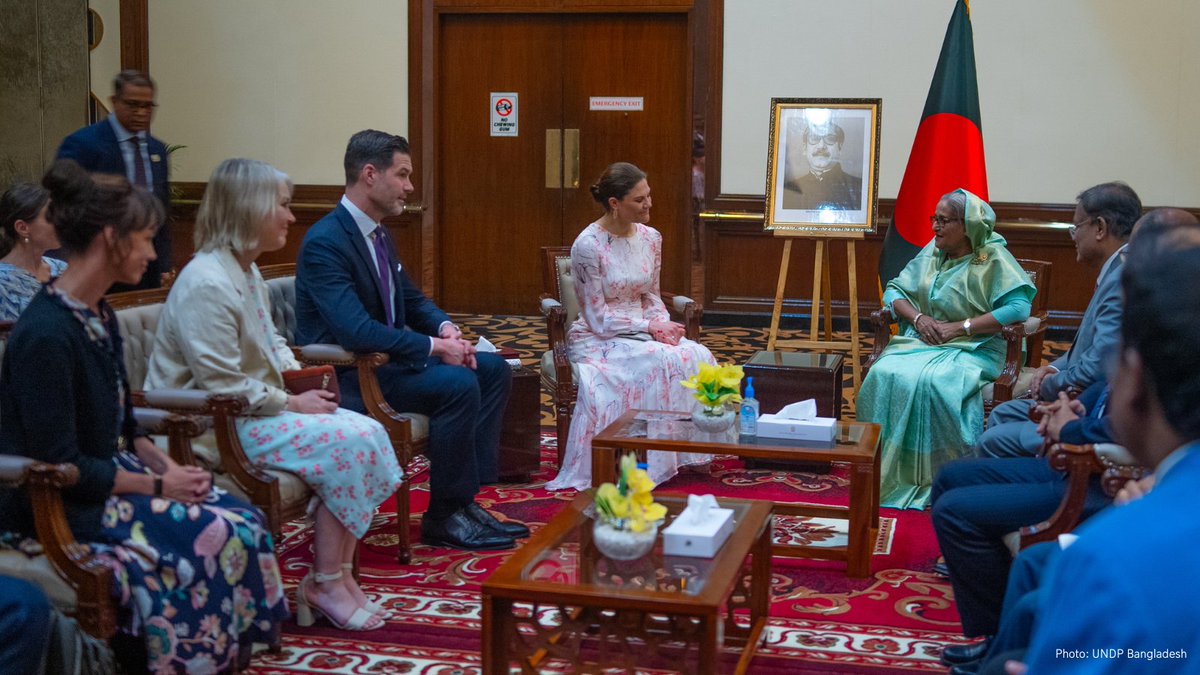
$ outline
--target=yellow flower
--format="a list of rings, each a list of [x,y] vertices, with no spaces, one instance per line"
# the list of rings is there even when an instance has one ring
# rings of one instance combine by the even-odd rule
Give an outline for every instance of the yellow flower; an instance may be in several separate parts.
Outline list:
[[[736,403],[741,401],[739,390],[739,385],[743,375],[742,367],[732,364],[727,364],[721,367],[706,364],[700,364],[698,373],[680,384],[685,387],[694,390],[693,397],[702,405],[710,408],[722,406],[731,402]]]
[[[736,391],[743,376],[743,370],[741,366],[730,364],[719,367],[718,380],[722,387],[730,388]]]
[[[645,507],[645,516],[646,520],[653,522],[661,520],[665,518],[667,512],[665,507],[659,504],[653,502]]]

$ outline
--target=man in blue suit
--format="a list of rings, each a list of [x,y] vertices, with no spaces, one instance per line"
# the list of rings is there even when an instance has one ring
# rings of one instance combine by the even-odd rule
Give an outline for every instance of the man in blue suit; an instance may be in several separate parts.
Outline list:
[[[73,159],[90,172],[123,175],[132,183],[152,191],[169,213],[169,175],[166,145],[149,134],[149,129],[155,106],[155,85],[148,75],[136,70],[123,70],[115,77],[112,113],[108,118],[74,132],[63,141],[57,152],[57,159]],[[116,284],[110,291],[120,291],[160,287],[162,275],[171,270],[169,226],[165,221],[155,235],[156,260],[150,263],[140,282],[136,285]]]
[[[1194,283],[1200,264],[1200,235],[1188,227],[1167,235],[1155,254],[1132,257],[1122,281],[1126,304],[1119,358],[1112,380],[1111,415],[1117,437],[1142,464],[1155,468],[1154,490],[1136,502],[1102,513],[1078,531],[1078,539],[1059,555],[1047,570],[1035,631],[1027,655],[1030,673],[1091,673],[1110,672],[1175,673],[1196,671],[1195,660],[1200,657],[1200,622],[1195,621],[1200,592],[1195,576],[1200,567],[1200,519],[1195,518],[1200,492],[1200,371],[1200,284]]]
[[[296,283],[297,340],[300,344],[335,343],[352,352],[384,352],[391,361],[376,371],[383,394],[392,409],[429,415],[430,503],[421,523],[422,543],[471,550],[491,550],[513,547],[515,538],[530,534],[523,524],[498,521],[473,501],[481,483],[497,481],[497,457],[501,423],[511,385],[511,366],[493,353],[477,353],[450,318],[414,285],[402,268],[382,219],[401,214],[406,198],[414,189],[411,179],[413,166],[408,144],[403,137],[367,129],[351,137],[345,154],[346,192],[337,208],[309,229],[299,252]],[[363,411],[357,371],[349,368],[338,376],[345,407]]]
[[[1047,403],[1056,401],[1059,393],[1070,387],[1082,390],[1103,379],[1106,360],[1116,346],[1123,304],[1120,293],[1120,279],[1128,240],[1135,224],[1141,216],[1141,203],[1136,193],[1125,183],[1111,182],[1091,187],[1079,194],[1070,232],[1076,247],[1078,261],[1099,271],[1096,287],[1071,347],[1065,355],[1037,370],[1031,386],[1036,398]],[[1041,448],[1042,440],[1028,417],[1031,400],[1015,399],[996,406],[989,417],[987,430],[978,439],[977,454],[982,457],[1034,457]]]

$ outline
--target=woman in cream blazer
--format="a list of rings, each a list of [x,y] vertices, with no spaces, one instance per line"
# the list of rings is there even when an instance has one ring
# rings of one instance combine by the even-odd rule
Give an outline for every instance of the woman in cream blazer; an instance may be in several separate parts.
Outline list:
[[[295,396],[284,391],[283,372],[301,367],[272,322],[266,287],[254,261],[262,253],[282,249],[294,217],[290,211],[291,183],[287,176],[263,162],[230,158],[215,169],[198,210],[195,237],[197,253],[173,284],[160,318],[147,377],[147,388],[188,388],[247,397],[251,416],[239,419],[236,431],[248,458],[259,465],[297,473],[315,491],[314,571],[298,587],[298,619],[303,626],[312,623],[312,608],[343,630],[372,630],[382,627],[387,613],[363,593],[346,569],[350,568],[357,541],[367,532],[375,507],[396,491],[403,476],[384,428],[371,418],[337,407],[330,392],[314,389]]]

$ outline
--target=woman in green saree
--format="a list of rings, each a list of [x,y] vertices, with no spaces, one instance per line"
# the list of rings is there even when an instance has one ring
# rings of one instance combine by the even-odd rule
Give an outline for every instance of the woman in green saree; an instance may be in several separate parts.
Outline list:
[[[935,237],[884,290],[883,303],[900,322],[900,330],[871,369],[857,397],[857,419],[881,424],[881,504],[886,507],[923,509],[929,501],[931,482],[938,468],[974,445],[983,425],[981,389],[1001,373],[1005,348],[1000,332],[1003,325],[1028,318],[1036,288],[1007,248],[1004,238],[994,232],[995,214],[986,202],[961,188],[942,197],[931,220]]]

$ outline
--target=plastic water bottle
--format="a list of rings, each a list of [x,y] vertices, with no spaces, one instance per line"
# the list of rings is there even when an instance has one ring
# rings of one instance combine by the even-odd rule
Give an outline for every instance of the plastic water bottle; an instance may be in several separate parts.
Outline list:
[[[753,378],[748,378],[744,396],[739,411],[739,434],[749,436],[757,436],[757,421],[759,414],[759,403],[754,397],[755,394],[752,382]]]

